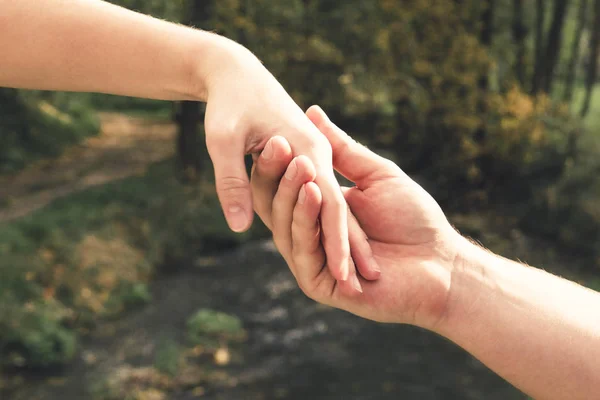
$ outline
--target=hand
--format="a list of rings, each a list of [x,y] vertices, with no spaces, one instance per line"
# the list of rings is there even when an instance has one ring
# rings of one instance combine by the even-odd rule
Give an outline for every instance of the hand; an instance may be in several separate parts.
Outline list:
[[[322,197],[318,186],[311,182],[305,183],[307,176],[296,176],[293,187],[283,178],[272,205],[272,227],[275,241],[305,294],[320,302],[346,310],[363,317],[379,321],[408,323],[432,329],[445,315],[454,261],[457,255],[454,244],[459,236],[452,228],[434,199],[390,161],[379,156],[354,141],[332,123],[317,106],[308,110],[307,115],[330,142],[333,150],[333,163],[337,171],[355,183],[356,187],[344,189],[345,198],[367,236],[375,258],[381,269],[381,277],[375,282],[358,277],[364,292],[358,296],[349,296],[332,277],[325,265],[326,258],[323,250],[318,216],[322,205]],[[271,178],[271,185],[277,188],[278,165],[262,169],[262,174]]]
[[[251,225],[253,196],[264,200],[258,202],[258,207],[264,204],[270,204],[272,193],[256,190],[251,192],[243,160],[244,154],[253,153],[263,150],[268,139],[276,135],[283,136],[291,146],[290,151],[296,155],[306,155],[314,165],[317,183],[323,195],[321,219],[323,227],[323,241],[332,275],[343,282],[354,272],[355,266],[350,255],[350,246],[356,261],[368,264],[363,270],[377,270],[364,235],[356,223],[348,227],[348,209],[333,173],[331,147],[327,141],[318,131],[277,81],[252,54],[240,46],[226,40],[221,47],[226,54],[208,76],[207,92],[206,133],[207,147],[215,168],[217,192],[230,227],[235,231],[244,231]]]
[[[301,185],[306,182],[313,182],[316,176],[316,171],[311,161],[306,156],[300,156],[293,159],[291,148],[283,137],[277,136],[270,139],[260,156],[255,156],[252,170],[251,187],[256,199],[254,203],[259,215],[269,229],[274,230],[274,224],[279,214],[277,208],[281,201],[274,200],[284,192],[293,195],[297,193]],[[373,257],[370,247],[356,219],[349,213],[350,242],[354,244],[352,248],[352,257],[357,260],[356,265],[362,277],[369,280],[375,280],[379,278],[380,272],[379,268]],[[340,282],[340,286],[346,295],[353,296],[360,293],[362,289],[355,270],[351,270],[348,280]],[[365,246],[362,252],[356,251],[355,245]],[[360,258],[367,254],[369,258]],[[276,185],[281,181],[278,189]],[[319,205],[323,201],[320,197]],[[276,237],[275,244],[279,243]],[[284,258],[287,252],[283,251]],[[286,259],[289,263],[292,259]]]

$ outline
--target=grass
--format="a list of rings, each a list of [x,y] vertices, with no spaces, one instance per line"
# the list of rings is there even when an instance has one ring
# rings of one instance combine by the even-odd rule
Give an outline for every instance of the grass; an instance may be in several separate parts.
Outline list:
[[[265,232],[259,224],[250,232],[240,235],[230,232],[222,215],[212,182],[208,180],[191,185],[182,184],[174,178],[173,161],[169,160],[150,167],[145,175],[126,179],[67,196],[28,216],[0,227],[0,311],[0,358],[4,364],[35,367],[67,362],[73,356],[74,342],[78,334],[92,328],[99,317],[115,316],[128,309],[151,300],[146,285],[163,265],[172,270],[192,263],[199,254],[230,247]]]

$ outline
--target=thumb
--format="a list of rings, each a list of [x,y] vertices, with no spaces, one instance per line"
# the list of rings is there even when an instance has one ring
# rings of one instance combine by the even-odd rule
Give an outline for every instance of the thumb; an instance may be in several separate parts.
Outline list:
[[[227,135],[214,137],[210,140],[207,134],[207,145],[209,154],[214,166],[216,189],[220,203],[229,226],[234,232],[244,232],[249,228],[252,222],[253,212],[251,190],[247,173],[244,161],[244,154],[243,141],[239,140],[227,140]]]
[[[315,105],[311,107],[307,110],[306,115],[328,140],[331,144],[333,156],[333,165],[336,170],[345,177],[360,187],[365,186],[374,180],[391,177],[397,174],[399,169],[394,163],[378,155],[354,140],[331,121],[320,107]]]

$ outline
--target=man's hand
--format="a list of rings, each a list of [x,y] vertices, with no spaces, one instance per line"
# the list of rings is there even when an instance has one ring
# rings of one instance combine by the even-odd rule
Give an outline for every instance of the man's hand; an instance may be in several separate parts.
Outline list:
[[[381,277],[375,281],[358,278],[364,292],[359,296],[346,294],[325,266],[327,259],[322,246],[319,217],[322,205],[322,196],[318,186],[310,181],[311,174],[298,175],[291,181],[284,178],[279,181],[282,168],[281,163],[261,164],[260,159],[252,179],[265,190],[265,186],[271,185],[276,194],[272,204],[271,216],[275,243],[289,265],[303,291],[310,297],[320,302],[347,310],[360,316],[379,321],[408,323],[431,328],[443,317],[446,309],[455,254],[453,244],[458,235],[452,228],[434,199],[391,162],[380,157],[354,141],[332,123],[317,106],[308,110],[307,115],[332,145],[334,168],[357,185],[344,190],[346,200],[368,238],[375,259],[381,268]],[[295,163],[299,169],[310,171],[308,160],[295,159],[288,169]],[[259,215],[267,212],[258,205]]]
[[[293,157],[289,144],[283,137],[276,136],[268,141],[264,151],[254,159],[255,162],[252,169],[252,190],[256,211],[269,229],[274,230],[274,224],[278,222],[278,217],[282,214],[276,209],[282,202],[276,199],[286,193],[292,196],[296,195],[301,185],[306,182],[310,182],[315,185],[316,171],[311,161],[306,156]],[[353,258],[359,260],[356,264],[362,277],[369,280],[377,280],[380,275],[380,270],[374,259],[367,240],[355,219],[349,214],[350,240],[353,244],[352,253]],[[348,280],[340,282],[340,286],[346,295],[353,296],[363,291],[355,270],[351,270]],[[321,210],[322,199],[321,193],[319,190],[319,208],[317,215]],[[354,246],[364,246],[363,252],[358,252]],[[276,245],[286,246],[287,245],[276,240]],[[320,245],[321,235],[317,235]],[[362,258],[365,254],[369,258]],[[293,262],[289,258],[287,262]],[[282,251],[285,257],[286,252]],[[281,182],[278,187],[277,182]]]

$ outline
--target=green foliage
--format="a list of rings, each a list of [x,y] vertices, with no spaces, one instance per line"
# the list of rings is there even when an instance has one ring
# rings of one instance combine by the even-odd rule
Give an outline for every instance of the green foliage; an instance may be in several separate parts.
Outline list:
[[[583,255],[598,257],[598,250],[600,243],[600,208],[597,200],[600,196],[600,187],[597,176],[600,169],[600,165],[594,152],[582,152],[577,162],[569,161],[561,179],[535,194],[532,201],[522,209],[523,215],[521,221],[522,226],[529,230],[561,242]],[[596,147],[590,147],[596,152]],[[598,267],[596,262],[592,267]]]
[[[84,97],[71,94],[46,92],[31,92],[19,91],[12,89],[0,88],[0,173],[14,171],[22,168],[28,163],[40,158],[58,155],[65,146],[76,143],[86,137],[98,133],[99,125],[93,112],[85,102]]]
[[[143,282],[129,282],[122,285],[117,291],[117,303],[122,303],[125,308],[129,309],[144,305],[151,301],[152,297],[147,284]]]
[[[200,253],[238,244],[256,236],[258,227],[243,235],[234,234],[228,228],[220,210],[213,183],[204,181],[194,186],[185,185],[174,179],[173,160],[151,166],[147,174],[94,188],[60,199],[34,214],[0,227],[0,310],[0,359],[6,364],[14,364],[15,360],[7,355],[19,348],[18,365],[33,367],[55,362],[66,362],[72,354],[72,342],[76,330],[92,328],[99,317],[114,316],[127,309],[144,304],[151,299],[147,284],[160,265],[171,270],[179,265],[186,265]]]
[[[480,43],[481,17],[486,2],[473,1],[429,0],[401,2],[391,1],[364,2],[357,0],[334,2],[323,0],[304,2],[298,0],[284,3],[262,0],[249,3],[235,0],[217,2],[213,24],[217,31],[244,43],[258,55],[303,108],[318,102],[343,127],[370,146],[391,150],[402,167],[410,173],[417,173],[431,182],[440,201],[458,206],[470,205],[473,198],[485,204],[498,199],[499,193],[513,193],[512,201],[528,201],[534,193],[560,177],[570,153],[570,139],[579,126],[566,109],[545,98],[534,99],[513,82],[504,58],[500,59],[496,47],[490,48]],[[509,30],[508,18],[499,6],[501,22]],[[499,34],[495,37],[501,42],[508,40]]]
[[[180,367],[182,350],[178,344],[178,343],[173,340],[168,338],[164,338],[159,343],[156,350],[154,363],[154,367],[160,372],[174,377],[178,372]]]
[[[60,304],[51,300],[41,299],[30,301],[24,304],[15,299],[12,292],[4,292],[0,297],[0,328],[2,332],[2,339],[0,343],[0,351],[2,361],[1,365],[11,365],[20,367],[27,366],[39,366],[46,367],[67,362],[71,360],[75,352],[76,342],[75,333],[63,324],[67,317],[67,310]],[[36,360],[32,365],[31,360]]]
[[[214,310],[206,309],[201,309],[189,318],[187,322],[188,339],[192,345],[196,345],[215,346],[224,341],[239,340],[245,338],[245,332],[241,321],[238,317]]]

